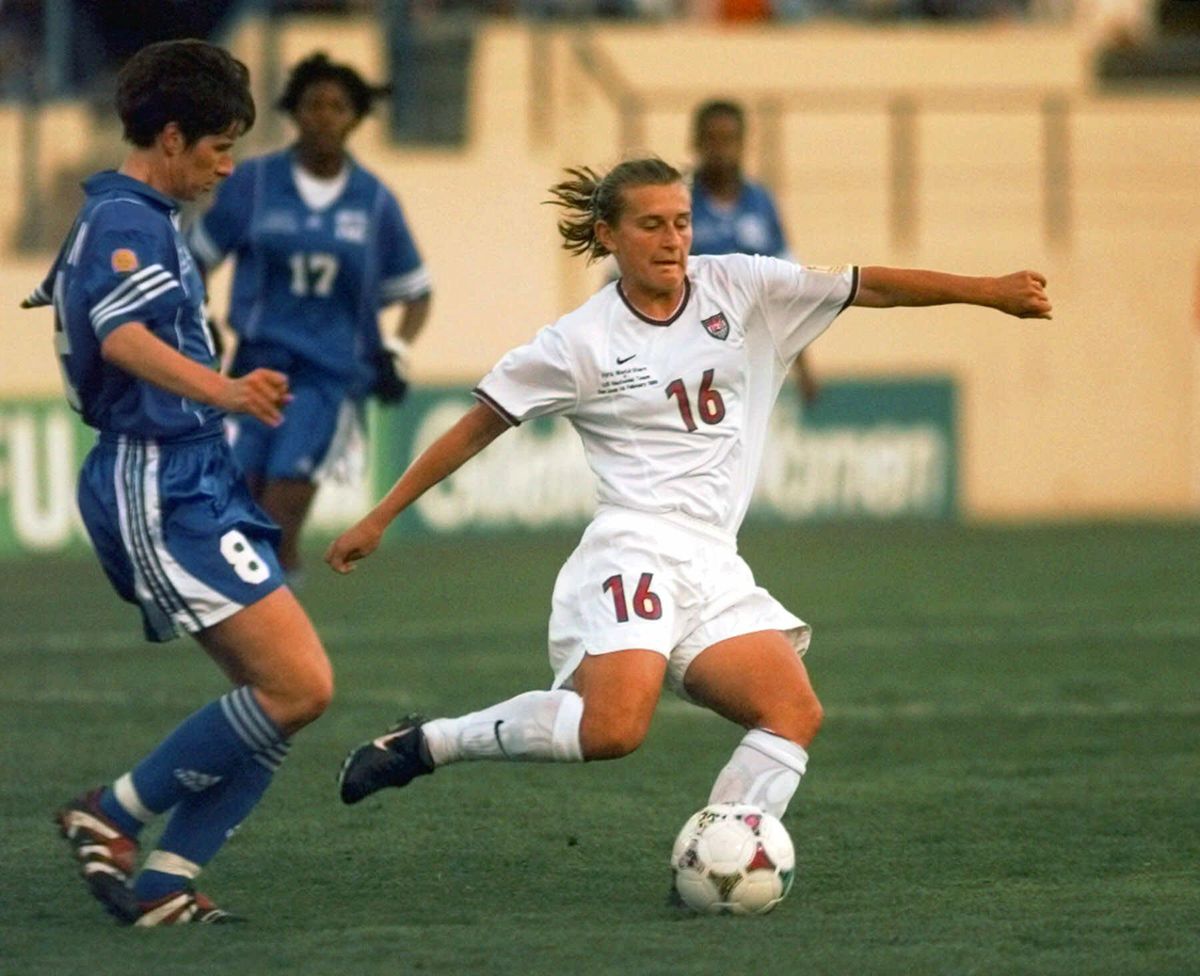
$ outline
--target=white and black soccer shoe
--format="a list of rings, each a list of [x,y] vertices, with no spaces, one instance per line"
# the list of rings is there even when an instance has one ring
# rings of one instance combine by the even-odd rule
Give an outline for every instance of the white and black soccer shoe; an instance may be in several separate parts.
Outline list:
[[[383,788],[405,786],[416,777],[434,772],[434,766],[428,755],[421,728],[426,719],[417,715],[408,715],[381,736],[363,743],[350,752],[342,764],[338,778],[341,800],[347,804],[354,804]]]

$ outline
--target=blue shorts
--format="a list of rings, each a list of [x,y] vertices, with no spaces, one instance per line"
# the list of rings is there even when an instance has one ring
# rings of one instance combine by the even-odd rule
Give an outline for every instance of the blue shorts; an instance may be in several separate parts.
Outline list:
[[[304,365],[300,360],[285,362],[277,356],[260,353],[261,345],[241,348],[234,364],[234,375],[243,375],[258,366],[280,369],[288,374],[292,401],[284,408],[284,422],[275,429],[252,417],[240,415],[229,420],[230,439],[238,462],[244,472],[253,479],[314,481],[319,468],[328,455],[338,429],[339,415],[348,396],[349,380]]]
[[[103,435],[84,461],[77,493],[82,518],[105,572],[122,598],[141,607],[147,640],[167,641],[184,632],[194,633],[214,625],[270,594],[285,582],[275,553],[280,531],[253,501],[225,439],[217,432],[197,440],[163,444],[151,440]]]
[[[239,415],[228,420],[229,436],[238,464],[248,477],[255,479],[315,481],[318,470],[328,454],[336,432],[343,399],[341,387],[307,385],[291,386],[292,400],[284,409],[284,421],[275,429],[248,415]]]

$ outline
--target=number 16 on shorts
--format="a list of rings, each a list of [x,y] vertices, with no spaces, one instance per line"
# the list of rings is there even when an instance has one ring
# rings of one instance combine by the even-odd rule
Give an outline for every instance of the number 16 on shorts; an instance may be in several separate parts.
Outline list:
[[[620,623],[628,622],[632,613],[645,620],[659,620],[662,615],[662,604],[660,598],[651,589],[653,574],[648,572],[640,574],[631,600],[627,600],[623,574],[616,574],[606,579],[602,585],[602,589],[611,596],[616,620]]]

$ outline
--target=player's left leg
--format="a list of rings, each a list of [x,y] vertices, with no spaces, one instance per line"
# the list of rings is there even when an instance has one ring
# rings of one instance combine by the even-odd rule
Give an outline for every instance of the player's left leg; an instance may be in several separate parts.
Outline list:
[[[174,808],[155,850],[151,852],[133,887],[146,917],[156,910],[165,918],[174,917],[179,909],[190,909],[197,896],[189,889],[192,881],[259,802],[289,750],[289,736],[321,715],[332,696],[332,670],[323,648],[306,614],[289,590],[282,588],[194,636],[228,676],[237,689],[220,700],[222,713],[239,740],[225,750],[226,761],[217,766],[214,760],[200,772],[171,770],[153,755],[132,773],[140,795],[154,797],[151,809]],[[215,714],[196,724],[197,730],[211,734],[223,727]],[[225,920],[221,912],[208,920]]]
[[[808,749],[822,722],[822,710],[805,667],[792,640],[781,631],[771,630],[738,635],[712,644],[691,661],[683,678],[683,688],[691,698],[748,730],[714,784],[708,802],[747,802],[782,817],[807,768]]]
[[[289,576],[297,572],[301,564],[299,544],[302,529],[319,486],[311,480],[272,478],[265,482],[257,500],[265,512],[279,525],[281,532],[278,555],[281,566]]]
[[[286,409],[286,423],[272,430],[263,465],[264,479],[261,489],[255,496],[258,503],[280,528],[282,533],[277,551],[283,569],[293,584],[302,564],[299,545],[303,527],[318,489],[316,477],[337,437],[345,392],[345,382],[310,370],[291,375],[292,399]]]

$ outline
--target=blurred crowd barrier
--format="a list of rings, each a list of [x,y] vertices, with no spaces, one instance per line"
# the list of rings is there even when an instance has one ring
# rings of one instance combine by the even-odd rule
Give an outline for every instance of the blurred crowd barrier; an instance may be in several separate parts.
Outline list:
[[[399,193],[435,280],[434,316],[415,353],[416,378],[425,384],[470,385],[505,351],[586,297],[605,274],[560,251],[545,191],[566,165],[606,166],[631,153],[653,152],[686,165],[689,113],[700,100],[717,95],[741,99],[750,110],[751,169],[775,188],[797,257],[806,262],[925,266],[985,275],[1034,266],[1049,275],[1054,321],[1020,322],[983,309],[849,310],[813,349],[815,366],[827,380],[914,377],[948,378],[956,393],[959,507],[968,516],[1012,518],[1197,513],[1200,509],[1200,382],[1195,305],[1200,244],[1200,96],[1172,91],[1113,93],[1096,86],[1093,41],[1071,27],[1014,23],[885,29],[823,24],[741,29],[672,23],[534,24],[497,18],[481,28],[471,56],[464,142],[454,147],[397,147],[383,117],[369,119],[352,143],[355,152]],[[98,130],[88,106],[60,101],[29,117],[12,104],[0,108],[0,182],[14,187],[31,178],[40,193],[74,204],[76,189],[60,175],[118,158],[114,133]],[[50,255],[3,252],[19,236],[20,198],[0,195],[0,295],[7,311],[0,397],[54,396],[58,383],[46,314],[14,310],[48,265]],[[230,44],[252,67],[265,105],[279,67],[324,47],[378,79],[389,75],[387,45],[372,17],[296,17],[268,39],[262,20],[243,21]],[[287,129],[264,118],[246,152],[283,142]],[[22,175],[20,147],[33,138],[42,147],[37,173]],[[228,279],[219,273],[213,282],[214,308],[221,315]]]

